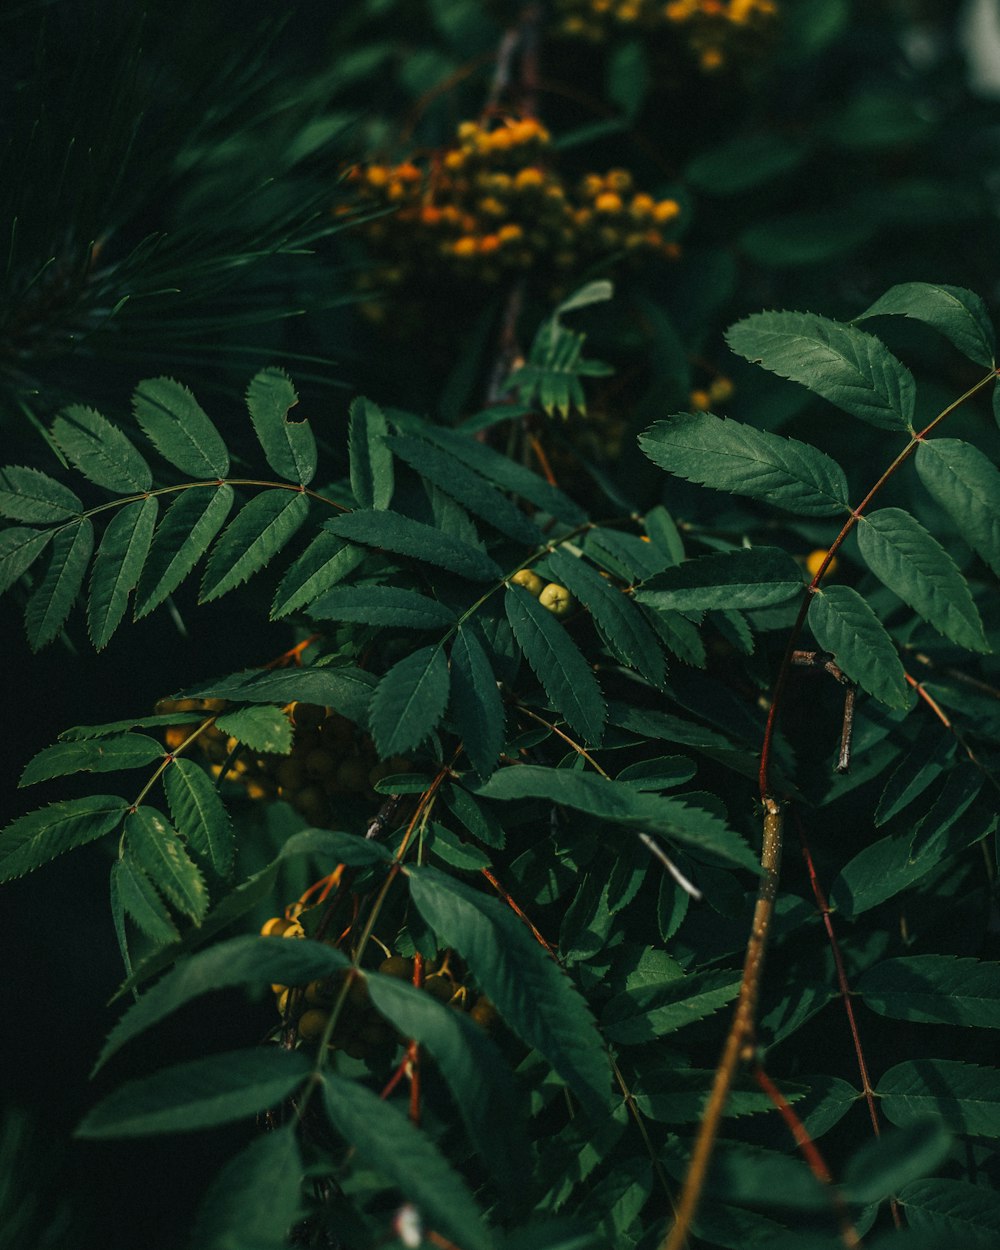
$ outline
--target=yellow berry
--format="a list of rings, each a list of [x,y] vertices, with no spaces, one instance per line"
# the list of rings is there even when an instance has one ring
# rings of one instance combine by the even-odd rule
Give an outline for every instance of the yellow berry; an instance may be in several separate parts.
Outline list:
[[[616,214],[622,211],[622,201],[620,196],[616,192],[607,191],[597,196],[594,206],[598,212],[609,214]]]
[[[699,389],[691,392],[689,399],[692,408],[697,411],[708,411],[711,406],[711,399],[709,393],[704,390]]]
[[[564,617],[572,611],[575,605],[573,597],[565,587],[554,583],[550,583],[544,587],[539,596],[539,601],[541,605],[554,615],[558,617]]]
[[[680,206],[675,200],[665,200],[656,204],[653,210],[653,218],[657,223],[662,224],[674,220],[680,213]]]
[[[536,598],[540,596],[546,584],[540,576],[531,570],[527,569],[521,569],[510,578],[511,582],[524,588]]]
[[[727,377],[720,375],[713,380],[709,387],[709,393],[710,397],[713,402],[723,402],[731,397],[734,389],[732,381]]]
[[[298,1033],[303,1040],[308,1042],[320,1040],[329,1019],[329,1012],[314,1008],[304,1012],[298,1022]]]
[[[474,256],[477,250],[477,242],[476,238],[469,235],[466,235],[454,241],[451,246],[451,250],[453,254],[459,257],[465,258]]]
[[[283,917],[272,917],[266,921],[260,930],[261,936],[282,936],[289,927],[291,923]]]
[[[828,553],[826,549],[814,549],[806,558],[806,567],[811,577],[815,577],[826,559]],[[838,561],[835,556],[830,562],[823,576],[829,576],[835,573],[838,565]]]

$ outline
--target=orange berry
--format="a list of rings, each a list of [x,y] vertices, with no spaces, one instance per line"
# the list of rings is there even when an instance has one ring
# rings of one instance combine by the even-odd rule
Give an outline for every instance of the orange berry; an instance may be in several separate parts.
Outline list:
[[[680,215],[680,206],[676,201],[668,199],[660,202],[655,205],[653,212],[653,218],[657,223],[662,224],[673,220]]]
[[[616,214],[622,211],[622,200],[616,192],[606,191],[597,196],[594,206],[597,211],[606,214]]]
[[[805,564],[810,576],[815,578],[827,557],[827,549],[814,549],[806,558]],[[839,562],[835,556],[831,560],[824,573],[824,578],[835,574]]]
[[[460,257],[465,258],[474,256],[477,250],[477,240],[468,234],[452,242],[451,250],[454,255]]]

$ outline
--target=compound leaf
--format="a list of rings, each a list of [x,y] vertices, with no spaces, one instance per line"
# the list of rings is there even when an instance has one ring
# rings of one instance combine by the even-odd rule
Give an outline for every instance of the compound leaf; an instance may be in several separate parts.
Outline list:
[[[442,943],[459,951],[506,1023],[530,1046],[534,1046],[588,1107],[598,1113],[608,1106],[610,1087],[608,1060],[587,1005],[570,980],[517,917],[503,905],[430,867],[409,868],[411,899]]]
[[[30,646],[37,651],[50,642],[59,634],[81,590],[94,547],[94,526],[88,517],[54,534],[52,554],[45,574],[32,593],[25,610],[25,626]]]
[[[325,521],[325,528],[349,540],[418,559],[476,581],[500,580],[502,572],[497,564],[480,548],[409,517],[389,511],[359,510]]]
[[[848,487],[842,468],[828,456],[808,444],[707,413],[678,413],[655,424],[638,438],[641,449],[657,466],[685,479],[720,490],[764,500],[801,515],[832,515],[849,510]]]
[[[87,612],[88,630],[95,649],[99,650],[106,646],[124,616],[129,595],[137,585],[150,547],[158,510],[158,500],[153,495],[145,499],[124,505],[106,527],[92,567]]]
[[[193,490],[183,492],[171,505],[154,533],[147,558],[138,582],[134,615],[137,620],[149,614],[177,589],[207,549],[223,524],[232,506],[235,491],[224,483],[211,491]]]
[[[250,500],[227,527],[213,549],[203,578],[199,602],[209,602],[229,592],[264,567],[287,543],[308,517],[309,502],[303,494],[271,488]]]
[[[402,659],[385,674],[375,691],[371,704],[371,729],[380,757],[385,758],[401,754],[418,746],[438,724],[447,706],[449,690],[449,672],[443,649],[439,646],[430,646],[421,649]]]
[[[229,455],[222,438],[189,389],[170,377],[146,379],[137,386],[132,398],[133,412],[138,423],[161,455],[184,473],[194,477],[222,478],[229,472]]]
[[[806,386],[809,390],[872,425],[889,430],[910,429],[915,399],[915,384],[911,374],[876,337],[850,326],[810,313],[775,311],[755,314],[735,324],[726,333],[727,342],[736,353],[770,371]]]
[[[157,886],[175,906],[199,924],[206,914],[209,900],[207,888],[200,872],[188,855],[178,835],[159,811],[147,806],[140,806],[126,816],[125,833],[128,846],[136,860]]]
[[[82,512],[83,506],[77,495],[66,486],[37,469],[18,466],[8,466],[0,470],[0,515],[19,522],[40,523],[54,523],[66,520]]]
[[[316,442],[311,429],[306,419],[294,421],[289,418],[289,412],[299,401],[290,379],[282,370],[272,366],[260,371],[251,381],[246,392],[246,400],[252,423],[269,465],[282,479],[306,486],[316,472],[317,458]]]
[[[911,704],[903,667],[892,641],[869,605],[857,591],[845,586],[828,586],[813,593],[809,609],[808,622],[820,646],[834,655],[837,663],[844,673],[876,698],[894,708],[905,709]]]
[[[463,1179],[455,1173],[433,1142],[409,1121],[401,1111],[360,1084],[328,1072],[324,1076],[324,1098],[329,1119],[335,1128],[358,1152],[370,1166],[380,1173],[421,1209],[427,1223],[467,1250],[492,1250],[493,1242],[481,1211]]]
[[[983,453],[969,444],[957,439],[934,439],[921,441],[915,456],[916,468],[922,482],[934,499],[954,520],[960,536],[977,552],[996,574],[1000,575],[1000,471]]]
[[[286,572],[275,595],[270,614],[272,621],[307,606],[354,570],[364,559],[367,554],[363,548],[353,546],[326,530],[322,530]]]
[[[989,368],[994,364],[995,336],[989,314],[984,303],[977,295],[961,287],[911,281],[893,286],[864,312],[852,320],[860,321],[883,315],[902,315],[922,322],[939,331],[969,359]]]
[[[388,425],[380,408],[369,400],[359,397],[351,403],[348,443],[351,488],[359,507],[380,510],[388,509],[394,490],[393,457],[387,440]]]
[[[585,658],[559,621],[527,591],[517,585],[508,589],[505,602],[507,616],[518,644],[552,704],[577,734],[587,743],[598,745],[602,739],[607,711],[597,680]]]
[[[243,1119],[274,1106],[294,1091],[311,1072],[311,1063],[303,1053],[273,1048],[234,1051],[168,1067],[148,1077],[130,1081],[95,1106],[76,1130],[77,1137],[93,1139],[142,1136],[158,1133],[186,1132]]]
[[[56,418],[52,427],[53,436],[70,461],[84,477],[100,486],[117,493],[143,493],[152,487],[152,475],[147,463],[124,434],[97,411],[80,405],[72,405]]]
[[[234,843],[231,821],[213,782],[203,769],[192,761],[176,757],[164,773],[164,788],[173,821],[195,851],[211,864],[214,871],[220,876],[227,877],[232,870]]]
[[[773,606],[803,591],[803,578],[800,568],[789,554],[777,548],[755,547],[706,555],[669,568],[646,581],[636,593],[636,601],[661,610],[691,611],[715,609],[749,609]]]
[[[114,795],[91,795],[83,798],[59,801],[16,819],[0,833],[0,882],[19,877],[67,851],[92,841],[111,831],[119,824],[129,805],[126,800]]]

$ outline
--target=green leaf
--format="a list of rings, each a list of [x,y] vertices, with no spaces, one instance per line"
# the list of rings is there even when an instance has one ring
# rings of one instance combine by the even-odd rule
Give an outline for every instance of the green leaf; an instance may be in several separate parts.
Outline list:
[[[494,1243],[478,1205],[461,1177],[453,1171],[434,1143],[418,1129],[395,1107],[361,1085],[327,1071],[324,1075],[323,1090],[327,1114],[333,1126],[358,1152],[368,1165],[385,1177],[421,1210],[427,1224],[443,1233],[465,1250],[492,1250]]]
[[[877,826],[883,825],[917,798],[940,774],[955,754],[956,739],[936,722],[925,725],[913,745],[903,753],[896,767],[890,776],[880,797],[874,820]]]
[[[938,630],[960,645],[976,651],[989,651],[980,617],[965,579],[947,552],[909,513],[897,508],[886,508],[861,517],[857,533],[859,550],[872,572],[901,599]]]
[[[349,540],[421,560],[475,581],[502,580],[502,570],[484,550],[401,514],[387,511],[360,510],[325,521],[325,528]]]
[[[349,959],[340,951],[321,942],[306,940],[286,940],[275,937],[241,936],[220,943],[198,954],[179,960],[169,973],[147,990],[142,997],[129,1006],[111,1031],[95,1067],[95,1072],[125,1044],[196,998],[213,991],[239,986],[258,986],[269,983],[300,985],[330,976],[349,966]],[[308,845],[322,851],[322,840],[310,839]]]
[[[669,1124],[696,1123],[702,1118],[715,1073],[712,1069],[671,1068],[662,1072],[645,1076],[638,1087],[632,1087],[636,1106],[641,1113],[651,1119]],[[752,1080],[744,1078],[730,1090],[726,1105],[726,1116],[739,1117],[755,1113],[773,1111],[774,1104],[769,1095],[754,1084]],[[792,1086],[782,1081],[781,1092],[789,1103],[795,1104],[808,1092],[804,1085]]]
[[[740,977],[738,972],[726,970],[712,970],[637,986],[619,993],[606,1004],[601,1017],[602,1031],[611,1041],[626,1045],[640,1045],[666,1035],[715,1013],[734,999],[739,991]]]
[[[888,350],[880,340],[856,328],[811,313],[783,312],[756,313],[735,324],[726,333],[727,342],[736,353],[783,377],[800,383],[816,394],[874,426],[890,430],[910,430],[915,400],[915,385],[912,375]]]
[[[222,485],[210,491],[200,490],[185,491],[174,500],[154,533],[148,557],[141,573],[136,593],[135,619],[140,619],[151,612],[178,588],[210,545],[230,512],[234,498],[234,490],[228,485]]]
[[[306,606],[349,574],[364,560],[367,554],[364,549],[349,544],[326,530],[321,530],[302,554],[286,572],[275,595],[270,614],[272,620],[280,618]]]
[[[495,800],[510,800],[529,797],[542,798],[583,811],[598,818],[661,834],[695,850],[719,856],[758,873],[760,864],[747,844],[716,815],[684,800],[686,796],[665,796],[649,794],[626,782],[618,782],[566,768],[555,769],[534,765],[519,765],[501,770],[476,790],[478,796]]]
[[[456,623],[455,613],[443,604],[417,592],[394,586],[365,585],[361,586],[338,587],[323,594],[309,606],[309,615],[314,618],[361,622],[387,628],[404,628],[422,630],[436,630],[447,629]]]
[[[270,367],[258,373],[248,385],[246,400],[252,423],[269,465],[282,479],[306,486],[316,472],[317,454],[315,439],[308,423],[304,418],[298,421],[291,420],[288,413],[299,401],[292,383],[282,369]]]
[[[130,1081],[95,1106],[76,1130],[76,1137],[95,1139],[145,1136],[158,1133],[186,1132],[244,1119],[278,1104],[295,1090],[311,1072],[311,1063],[303,1053],[274,1048],[234,1051],[168,1067],[148,1077]]]
[[[113,830],[121,821],[129,805],[126,800],[114,795],[92,795],[84,798],[59,801],[16,819],[0,833],[0,881],[7,881],[19,877],[67,851],[92,841]]]
[[[236,739],[258,753],[273,754],[290,754],[293,744],[293,731],[288,716],[280,707],[252,706],[231,711],[219,716],[216,725],[221,732]]]
[[[39,556],[53,535],[53,530],[40,531],[26,527],[12,526],[0,532],[0,595],[14,585]]]
[[[8,466],[0,470],[0,515],[19,522],[52,523],[69,519],[81,513],[83,506],[77,495],[61,483],[37,469],[15,466]]]
[[[938,1119],[914,1119],[904,1127],[884,1133],[879,1137],[862,1145],[851,1157],[843,1178],[847,1201],[861,1205],[880,1201],[893,1195],[905,1184],[934,1170],[944,1162],[952,1144],[951,1134]]]
[[[351,403],[348,443],[349,448],[351,489],[359,507],[380,510],[388,509],[394,490],[393,458],[388,441],[388,425],[380,408],[369,400],[359,397]]]
[[[427,646],[402,659],[385,674],[375,691],[371,704],[371,730],[381,759],[401,754],[419,746],[438,724],[447,706],[449,690],[449,672],[443,649],[439,646]]]
[[[146,379],[137,386],[132,398],[133,412],[138,423],[161,455],[184,473],[194,477],[221,478],[229,472],[229,455],[222,438],[189,389],[170,377]]]
[[[281,671],[253,670],[216,681],[186,692],[184,697],[205,698],[221,698],[250,703],[286,703],[299,701],[334,707],[337,712],[360,725],[367,725],[371,698],[378,679],[363,670],[348,666],[298,667]]]
[[[977,552],[996,574],[1000,575],[1000,471],[975,447],[956,439],[933,439],[921,441],[915,456],[916,468],[922,482],[934,499],[953,518],[961,538]]]
[[[199,924],[206,914],[209,900],[207,890],[200,871],[188,855],[176,833],[161,813],[152,807],[142,806],[129,812],[125,822],[125,835],[128,847],[138,863],[173,904]]]
[[[509,586],[505,600],[507,616],[517,642],[549,699],[571,728],[588,744],[597,745],[602,739],[607,711],[599,685],[589,664],[559,621],[528,592],[519,586]]]
[[[875,1091],[885,1116],[895,1124],[904,1125],[931,1115],[938,1116],[952,1131],[989,1137],[1000,1137],[1000,1070],[952,1060],[919,1059],[900,1063],[884,1074]]]
[[[429,867],[407,869],[412,900],[441,942],[460,951],[484,991],[495,1004],[502,1018],[528,1045],[536,1048],[588,1107],[599,1114],[609,1103],[610,1075],[603,1044],[585,1002],[567,976],[512,912],[496,901]]]
[[[929,954],[889,959],[868,968],[854,988],[872,1011],[893,1018],[919,1022],[953,1024],[961,1026],[1000,1028],[1000,963],[945,955]]]
[[[79,595],[90,560],[94,543],[94,527],[90,518],[85,518],[76,524],[60,530],[54,535],[52,555],[45,575],[34,589],[26,607],[25,624],[28,639],[32,649],[37,651],[50,642],[60,633]]]
[[[130,915],[140,929],[158,946],[178,939],[179,935],[167,909],[149,878],[128,854],[112,865],[112,890],[116,891],[122,908]]]
[[[124,616],[129,595],[137,585],[150,547],[158,510],[158,500],[151,495],[143,500],[123,505],[105,529],[92,567],[87,611],[88,631],[95,649],[100,650],[106,646]]]
[[[44,749],[32,758],[23,771],[18,786],[22,787],[50,779],[80,772],[105,773],[141,767],[164,757],[165,749],[162,743],[146,735],[129,733],[118,736],[60,742]]]
[[[806,143],[775,132],[760,131],[750,134],[741,134],[736,138],[703,150],[686,165],[685,178],[696,189],[715,196],[732,196],[765,184],[799,164],[808,150]]]
[[[56,418],[52,427],[53,436],[75,468],[90,481],[113,492],[126,494],[147,492],[152,486],[152,475],[148,465],[125,435],[97,411],[74,404]]]
[[[283,548],[308,517],[309,502],[303,494],[277,489],[270,489],[253,498],[244,506],[222,534],[212,551],[203,579],[199,599],[203,603],[213,600],[232,590],[268,564]]]
[[[541,534],[537,526],[518,508],[482,476],[442,449],[423,439],[407,436],[396,436],[388,439],[388,444],[394,454],[407,463],[421,475],[471,512],[515,540],[533,545],[541,542]]]
[[[833,585],[816,590],[809,605],[808,623],[821,648],[831,653],[844,673],[874,697],[894,708],[905,709],[911,702],[903,667],[893,642],[864,598],[850,587]]]
[[[807,444],[708,413],[678,413],[655,424],[639,437],[639,446],[656,465],[678,476],[720,490],[763,500],[801,515],[833,515],[850,510],[846,478],[840,466],[828,456]]]
[[[985,778],[979,768],[970,761],[964,760],[948,773],[943,787],[930,809],[920,820],[912,832],[909,851],[910,859],[915,861],[944,845],[946,834],[966,812],[978,795],[983,786]]]
[[[830,1188],[817,1179],[803,1160],[742,1142],[718,1141],[716,1145],[705,1183],[705,1195],[718,1196],[727,1202],[744,1204],[755,1207],[776,1205],[794,1209],[828,1211],[831,1204]],[[690,1143],[671,1141],[661,1156],[670,1175],[682,1175],[686,1170]]]
[[[639,672],[655,686],[661,685],[667,671],[662,649],[654,632],[645,617],[624,594],[581,559],[572,557],[563,550],[557,550],[546,559],[546,567],[554,581],[565,586],[590,612],[599,631],[610,651],[623,663]]]
[[[206,713],[192,712],[170,712],[141,717],[135,717],[96,725],[74,726],[62,731],[58,736],[60,741],[71,741],[114,736],[134,728],[160,728],[178,724],[194,724],[206,719]]]
[[[769,607],[803,592],[803,576],[799,566],[785,551],[770,547],[754,547],[706,555],[665,570],[644,583],[635,596],[637,601],[659,609],[685,611],[716,609],[747,609]]]
[[[234,843],[231,821],[213,782],[202,768],[190,760],[176,757],[164,775],[164,790],[173,821],[195,851],[207,861],[219,876],[226,877],[232,872]]]
[[[297,1142],[295,1122],[258,1137],[226,1163],[210,1185],[200,1205],[191,1243],[198,1250],[277,1250],[286,1245],[289,1232],[299,1215],[301,1207],[301,1182],[303,1167]]]
[[[896,284],[865,311],[852,320],[859,321],[882,315],[900,315],[921,321],[939,331],[970,360],[990,368],[994,365],[995,337],[989,314],[984,303],[977,295],[961,287],[918,282]]]
[[[466,753],[473,767],[481,777],[486,778],[495,770],[504,741],[505,714],[495,675],[482,645],[472,628],[467,625],[458,629],[450,649],[451,709]]]
[[[1000,1238],[1000,1195],[986,1184],[971,1184],[961,1181],[945,1179],[921,1179],[908,1184],[898,1192],[897,1198],[905,1213],[908,1225],[915,1230],[928,1232],[939,1238],[939,1244],[967,1247],[971,1250],[993,1250]]]
[[[493,1043],[473,1021],[411,985],[395,978],[374,974],[365,980],[374,1007],[408,1038],[416,1040],[430,1052],[455,1101],[468,1135],[506,1201],[519,1206],[523,1201],[527,1180],[526,1161],[530,1156],[520,1095],[507,1064]],[[502,1115],[495,1114],[498,1108],[505,1109]]]

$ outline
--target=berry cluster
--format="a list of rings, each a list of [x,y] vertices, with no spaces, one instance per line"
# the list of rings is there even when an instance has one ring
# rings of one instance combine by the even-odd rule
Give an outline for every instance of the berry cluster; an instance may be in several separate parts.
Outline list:
[[[329,825],[337,799],[352,795],[374,798],[374,785],[384,776],[411,771],[412,763],[402,757],[380,761],[371,739],[331,708],[297,701],[285,709],[294,729],[293,748],[289,755],[253,753],[219,730],[214,723],[204,728],[197,740],[213,775],[242,785],[250,799],[266,801],[278,798],[289,802],[313,827]],[[226,708],[221,700],[161,700],[157,711],[203,711],[208,716],[216,716]],[[168,727],[164,738],[168,749],[174,750],[191,734],[191,725]]]
[[[723,404],[732,396],[734,389],[731,379],[723,375],[717,375],[704,387],[693,390],[689,396],[690,405],[694,411],[709,411],[715,405]]]
[[[676,30],[681,33],[704,71],[711,72],[722,68],[735,41],[748,32],[757,32],[767,27],[777,16],[778,7],[774,0],[633,0],[555,0],[558,13],[556,30],[563,35],[600,43],[616,28],[657,32]]]
[[[541,605],[554,615],[561,618],[570,614],[576,606],[576,600],[566,588],[556,583],[547,583],[536,573],[528,569],[521,569],[510,578],[511,582],[524,588],[537,599]]]
[[[330,1035],[329,1045],[356,1059],[363,1059],[406,1040],[373,1007],[363,975],[346,970],[331,977],[301,986],[271,985],[283,1024],[294,1024],[298,1038],[305,1043],[318,1043],[326,1031],[334,1006],[346,989],[346,996]],[[441,961],[425,961],[421,989],[456,1010],[462,1011],[484,1029],[492,1030],[498,1019],[496,1009],[488,998],[469,989],[453,974],[450,954]],[[273,917],[262,926],[261,935],[295,939],[305,938],[306,934],[299,920]],[[412,982],[414,971],[414,960],[391,954],[378,966],[378,973]]]
[[[494,126],[468,121],[459,125],[454,146],[434,154],[424,169],[409,160],[394,166],[375,164],[353,169],[351,179],[357,187],[359,208],[397,208],[394,213],[367,221],[362,231],[380,266],[364,278],[371,287],[395,286],[428,278],[495,283],[506,273],[542,272],[555,290],[575,270],[621,253],[638,257],[676,258],[679,251],[674,236],[682,212],[677,202],[634,191],[630,173],[618,168],[604,175],[588,174],[576,187],[569,187],[551,164],[551,136],[535,119],[507,119]]]

